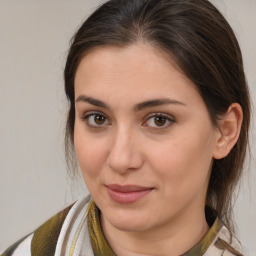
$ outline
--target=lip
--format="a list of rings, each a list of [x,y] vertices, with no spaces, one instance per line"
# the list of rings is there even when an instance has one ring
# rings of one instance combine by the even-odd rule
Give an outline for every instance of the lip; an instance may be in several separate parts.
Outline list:
[[[134,185],[126,185],[110,184],[112,185],[107,185],[107,188],[109,195],[113,201],[114,201],[120,204],[129,204],[134,203],[138,201],[148,195],[153,189],[154,188],[149,187],[145,187]]]

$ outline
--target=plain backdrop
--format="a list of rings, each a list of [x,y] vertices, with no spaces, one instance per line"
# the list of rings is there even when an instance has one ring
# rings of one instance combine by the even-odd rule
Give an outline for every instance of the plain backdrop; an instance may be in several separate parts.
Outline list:
[[[90,0],[78,0],[74,1],[66,0],[0,0],[0,146],[0,251],[26,234],[32,231],[50,217],[81,194],[75,187],[68,177],[64,154],[64,131],[66,104],[63,88],[63,81],[62,74],[70,39],[74,32],[88,15],[102,1]],[[254,105],[256,101],[256,28],[256,0],[212,0],[225,16],[235,31],[241,46],[244,58],[245,67]],[[256,131],[254,122],[251,131],[251,160],[246,172],[235,208],[235,217],[239,231],[239,237],[252,253],[247,255],[256,255],[256,177],[255,173],[256,161],[256,149],[255,145]],[[255,112],[253,109],[253,122],[256,118]]]

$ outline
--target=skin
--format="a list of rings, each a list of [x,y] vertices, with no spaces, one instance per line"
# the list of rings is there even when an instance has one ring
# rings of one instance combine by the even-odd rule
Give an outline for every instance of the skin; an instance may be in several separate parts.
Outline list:
[[[94,200],[101,211],[101,223],[105,237],[116,254],[120,256],[143,255],[181,255],[193,247],[206,233],[209,229],[204,212],[205,200],[213,158],[220,158],[227,154],[232,146],[228,147],[219,129],[212,125],[205,103],[197,91],[195,86],[179,69],[173,60],[164,53],[146,44],[141,43],[124,48],[113,46],[99,47],[89,52],[81,61],[78,67],[75,78],[75,86],[76,114],[74,136],[74,145],[84,180]],[[137,185],[150,188],[150,193],[133,203],[123,204],[115,202],[108,193],[109,184],[130,185]],[[156,99],[165,99],[163,103],[155,106],[139,104]],[[236,113],[231,108],[232,116],[236,121]],[[225,134],[230,134],[231,129],[227,128]],[[162,118],[158,119],[154,116],[162,114]],[[166,99],[170,100],[167,104]]]

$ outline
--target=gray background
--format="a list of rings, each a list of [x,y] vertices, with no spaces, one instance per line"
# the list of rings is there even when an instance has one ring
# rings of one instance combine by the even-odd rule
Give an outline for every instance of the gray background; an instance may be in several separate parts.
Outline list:
[[[66,105],[63,89],[63,82],[62,73],[70,38],[75,30],[89,13],[102,1],[90,0],[78,0],[74,1],[64,0],[0,0],[0,124],[0,252],[13,242],[31,231],[78,196],[84,190],[71,188],[73,183],[67,177],[63,146],[63,140]],[[256,49],[255,45],[256,39],[256,0],[212,0],[227,18],[236,33],[243,52],[246,72],[254,103],[256,98]],[[256,159],[256,149],[255,144],[256,132],[255,123],[251,131],[252,142],[251,147],[251,161],[246,169],[246,173],[235,208],[235,216],[239,230],[239,237],[252,253],[247,255],[256,255],[256,177],[255,173]],[[255,110],[253,116],[255,121]]]

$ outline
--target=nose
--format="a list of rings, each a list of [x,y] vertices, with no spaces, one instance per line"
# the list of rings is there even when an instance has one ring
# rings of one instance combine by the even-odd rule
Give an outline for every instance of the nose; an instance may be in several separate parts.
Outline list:
[[[144,162],[142,152],[140,151],[140,147],[138,139],[131,131],[123,130],[119,130],[113,137],[111,148],[110,148],[108,156],[107,161],[108,166],[115,172],[117,172],[121,174],[124,174],[129,171],[132,171],[140,169]]]

